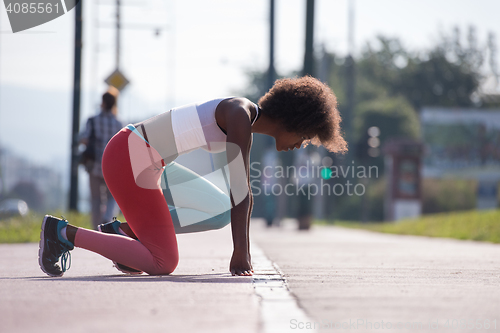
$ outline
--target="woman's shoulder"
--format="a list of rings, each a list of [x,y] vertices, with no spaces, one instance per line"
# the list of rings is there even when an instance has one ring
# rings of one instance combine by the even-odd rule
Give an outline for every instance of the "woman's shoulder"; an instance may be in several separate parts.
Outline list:
[[[223,113],[227,116],[231,117],[235,115],[244,114],[248,115],[249,120],[250,119],[251,113],[251,109],[254,104],[251,101],[244,97],[232,97],[223,100],[220,102],[217,108],[223,109]]]
[[[231,113],[245,113],[249,115],[251,114],[250,109],[255,104],[248,99],[244,97],[232,97],[224,99],[218,104],[218,105],[227,110]]]
[[[252,102],[248,99],[244,97],[241,97],[234,96],[230,97],[227,97],[221,100],[224,102],[227,102],[235,105],[239,105],[243,106],[252,104]]]

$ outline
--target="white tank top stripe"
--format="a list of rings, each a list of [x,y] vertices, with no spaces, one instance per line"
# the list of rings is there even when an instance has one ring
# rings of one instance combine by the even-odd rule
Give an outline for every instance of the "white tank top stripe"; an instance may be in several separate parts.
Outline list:
[[[149,144],[151,144],[165,160],[167,164],[180,155],[185,154],[193,150],[200,148],[212,153],[218,153],[225,150],[227,136],[218,125],[215,118],[215,111],[220,102],[228,98],[219,98],[202,103],[187,105],[175,108],[164,113],[151,118],[143,122],[145,133],[148,137]],[[252,122],[252,126],[261,114],[258,105],[254,103],[257,113]],[[136,133],[142,138],[141,131],[135,130]],[[172,141],[175,141],[175,146],[172,146]],[[170,131],[173,133],[165,133]]]
[[[171,114],[172,120],[172,128],[173,130],[178,154],[182,154],[193,149],[205,146],[207,145],[207,143],[196,105],[192,104],[172,109]]]

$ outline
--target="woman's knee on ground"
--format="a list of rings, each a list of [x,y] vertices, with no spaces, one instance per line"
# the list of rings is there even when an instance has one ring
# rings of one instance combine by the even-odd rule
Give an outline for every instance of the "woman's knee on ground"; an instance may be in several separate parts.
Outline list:
[[[178,264],[179,260],[179,256],[177,251],[174,253],[171,252],[164,256],[155,260],[155,266],[150,269],[144,271],[150,275],[168,275],[172,273],[176,268]]]

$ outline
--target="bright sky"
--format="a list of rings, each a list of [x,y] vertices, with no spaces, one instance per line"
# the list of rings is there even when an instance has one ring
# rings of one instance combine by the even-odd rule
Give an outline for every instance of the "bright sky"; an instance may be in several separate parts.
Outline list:
[[[146,118],[178,105],[231,95],[243,89],[247,85],[246,70],[264,70],[268,64],[268,18],[269,0],[122,0],[122,37],[121,68],[132,84],[124,90],[120,100],[120,116],[125,123]],[[0,10],[0,143],[36,162],[48,163],[59,157],[66,168],[69,163],[69,145],[72,99],[74,11],[52,21],[24,32],[12,34],[4,6]],[[484,43],[488,32],[492,31],[500,39],[500,25],[498,19],[500,1],[496,0],[355,0],[355,46],[357,50],[378,34],[400,38],[409,49],[422,49],[435,44],[440,30],[448,32],[457,24],[465,34],[469,25],[475,24],[480,41]],[[84,1],[84,33],[82,123],[90,115],[95,114],[99,99],[106,86],[103,81],[115,68],[115,1],[109,0]],[[282,74],[301,69],[304,49],[305,0],[276,0],[276,69]],[[347,26],[348,0],[316,0],[315,46],[325,45],[327,50],[345,54],[347,50]],[[158,37],[154,33],[155,28],[163,29]]]

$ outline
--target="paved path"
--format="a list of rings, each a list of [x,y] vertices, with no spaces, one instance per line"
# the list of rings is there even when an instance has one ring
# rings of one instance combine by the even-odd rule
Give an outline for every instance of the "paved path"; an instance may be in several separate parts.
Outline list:
[[[254,240],[281,269],[285,274],[289,287],[307,313],[313,320],[309,325],[313,326],[315,320],[318,331],[331,331],[327,328],[343,326],[357,332],[374,331],[391,328],[399,331],[409,331],[397,327],[419,327],[418,331],[471,332],[470,325],[483,326],[479,331],[500,332],[500,245],[469,241],[383,234],[335,227],[324,227],[314,226],[310,232],[297,232],[294,225],[287,225],[282,228],[274,228],[265,232],[254,227]],[[467,320],[465,328],[445,328],[447,319],[449,326],[460,326],[459,322],[452,320]],[[289,325],[299,331],[299,325],[308,325],[291,318]],[[489,331],[484,327],[489,319]]]
[[[234,277],[227,271],[232,247],[230,228],[224,230],[178,236],[181,259],[174,275],[157,277],[144,275],[138,276],[126,276],[117,271],[109,260],[77,247],[72,253],[72,265],[62,278],[50,278],[39,269],[37,260],[38,244],[0,245],[0,333],[45,332],[104,332],[108,333],[119,332],[257,332],[259,328],[259,301],[254,291],[251,277]]]
[[[252,235],[254,243],[254,266],[258,274],[254,277],[233,277],[227,272],[231,247],[230,228],[211,232],[178,236],[181,262],[172,276],[125,276],[115,270],[107,259],[81,249],[74,249],[72,267],[63,278],[49,278],[39,270],[37,260],[38,244],[0,245],[0,332],[240,332],[312,332],[315,323],[317,332],[334,331],[336,325],[359,332],[391,328],[396,331],[466,332],[468,321],[464,329],[444,328],[445,324],[460,326],[452,320],[474,320],[474,325],[483,325],[482,331],[500,332],[500,245],[420,237],[388,235],[333,227],[315,227],[309,232],[297,232],[292,225],[266,230],[260,220],[253,220]],[[299,304],[308,316],[295,307],[296,300],[287,293],[287,286],[298,299]],[[286,284],[272,264],[277,264],[286,278]],[[490,329],[484,329],[485,319],[489,319]],[[265,255],[273,261],[266,262]],[[497,330],[493,329],[495,319]]]

